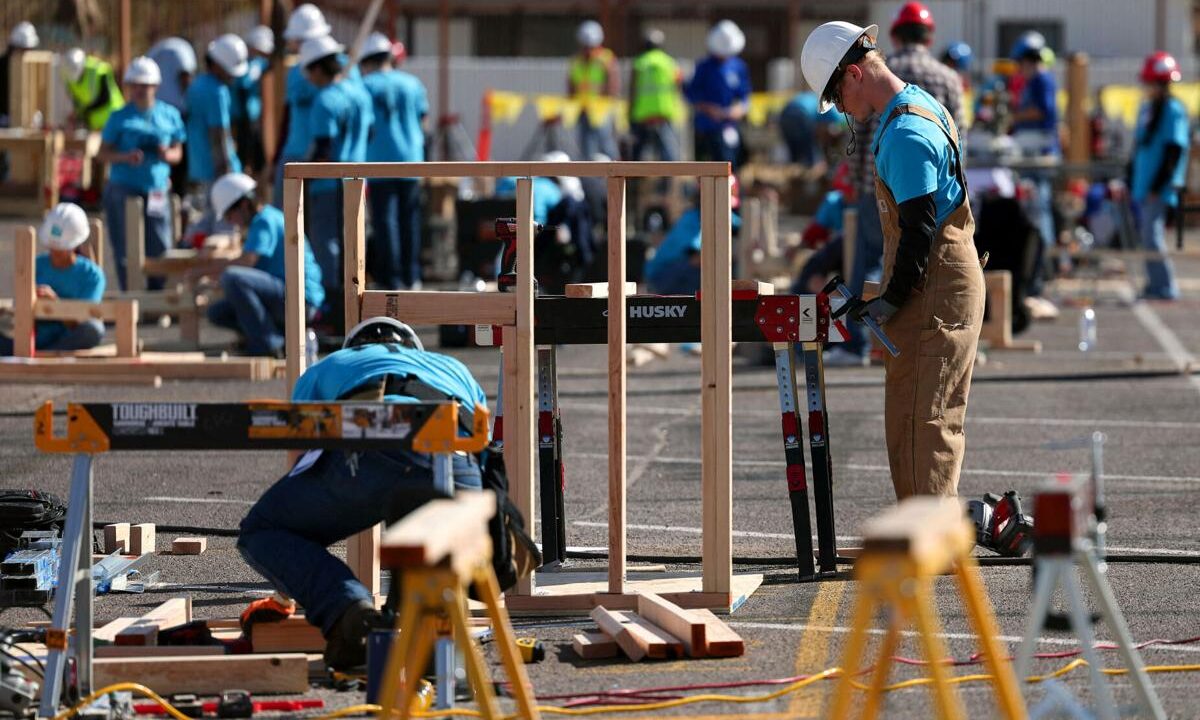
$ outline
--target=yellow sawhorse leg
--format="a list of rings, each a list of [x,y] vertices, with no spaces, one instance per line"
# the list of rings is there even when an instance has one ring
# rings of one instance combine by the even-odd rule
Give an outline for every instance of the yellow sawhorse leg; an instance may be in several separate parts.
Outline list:
[[[856,601],[851,628],[851,632],[842,661],[842,674],[836,688],[830,717],[837,719],[849,717],[854,679],[859,671],[866,647],[868,631],[872,623],[876,608],[877,589],[872,591],[868,582],[863,578],[863,587]],[[855,572],[861,579],[869,573],[869,567],[858,567]]]
[[[1025,720],[1027,714],[1013,668],[1001,644],[997,639],[999,631],[991,606],[986,595],[976,562],[968,553],[956,565],[956,573],[968,614],[979,637],[985,665],[992,677],[992,682],[1002,716],[1010,720]]]
[[[955,720],[965,717],[965,711],[957,694],[949,681],[949,674],[945,662],[947,652],[940,636],[940,625],[935,614],[932,593],[932,578],[922,577],[905,582],[912,583],[911,589],[902,588],[902,602],[907,604],[906,613],[912,617],[928,662],[928,667],[934,681],[933,685],[935,700],[940,716],[945,720]]]

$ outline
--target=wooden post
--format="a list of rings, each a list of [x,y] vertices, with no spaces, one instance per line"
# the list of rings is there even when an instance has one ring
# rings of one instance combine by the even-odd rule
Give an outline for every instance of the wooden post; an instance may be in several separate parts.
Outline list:
[[[138,347],[137,330],[139,311],[138,301],[134,299],[123,302],[118,302],[116,306],[115,332],[117,344],[117,357],[126,358],[133,358],[139,354]]]
[[[130,64],[132,58],[131,45],[132,23],[131,0],[120,0],[119,9],[119,51],[118,68],[116,68],[116,77],[121,77]]]
[[[361,321],[361,305],[362,293],[365,288],[365,179],[343,179],[344,322],[346,333]],[[381,595],[379,548],[381,532],[380,525],[375,526],[347,539],[346,561],[361,583],[375,596]]]
[[[103,272],[105,263],[104,225],[102,220],[98,218],[93,218],[89,224],[90,229],[89,238],[87,245],[87,252],[88,256]]]
[[[33,357],[35,351],[34,342],[35,323],[34,318],[34,305],[36,301],[35,257],[36,249],[36,236],[33,226],[18,227],[15,233],[14,332],[13,340],[15,357]]]
[[[609,412],[608,423],[609,506],[608,521],[608,593],[623,594],[626,575],[626,425],[626,302],[625,291],[626,263],[626,178],[610,177],[607,182],[608,234],[608,395]]]
[[[703,572],[702,589],[706,592],[730,593],[732,572],[732,539],[731,388],[732,372],[731,349],[731,215],[730,204],[731,178],[701,178],[702,245],[701,249],[702,437]]]
[[[285,251],[285,278],[286,298],[285,323],[286,399],[290,399],[292,391],[298,379],[305,369],[306,359],[306,322],[304,296],[305,278],[303,235],[304,212],[303,193],[303,179],[287,177],[284,181]]]
[[[1068,154],[1067,161],[1073,164],[1083,164],[1088,162],[1091,148],[1090,125],[1085,108],[1089,92],[1088,81],[1088,73],[1089,59],[1087,53],[1075,52],[1069,58],[1067,82],[1068,88],[1068,105],[1067,110],[1069,134]]]
[[[535,515],[533,474],[535,465],[534,446],[534,393],[535,350],[532,331],[533,325],[533,190],[531,177],[522,177],[517,180],[516,214],[517,218],[517,247],[516,326],[503,329],[504,375],[504,453],[514,501],[521,512],[531,522]],[[529,595],[533,589],[532,578],[526,577],[518,581],[514,594]]]
[[[261,94],[262,114],[260,119],[261,125],[261,135],[265,157],[268,161],[275,156],[277,133],[276,99],[278,91],[278,79],[282,75],[278,69],[281,64],[284,53],[277,49],[272,55],[270,68],[264,74],[261,81]],[[259,15],[259,24],[273,28],[272,17],[273,0],[260,0]],[[273,178],[273,165],[269,165],[266,174]]]
[[[843,280],[848,285],[852,282],[855,258],[858,212],[856,207],[846,207],[843,212]],[[802,288],[802,292],[808,291]]]
[[[144,211],[143,200],[136,196],[126,198],[125,207],[125,229],[126,289],[130,292],[137,292],[146,290],[146,279],[144,273],[145,254],[144,225]]]
[[[59,187],[57,173],[58,159],[63,153],[65,142],[65,134],[61,131],[54,131],[46,134],[44,141],[44,148],[42,160],[42,168],[43,178],[42,187],[46,190],[45,201],[47,211],[57,205],[59,201]]]

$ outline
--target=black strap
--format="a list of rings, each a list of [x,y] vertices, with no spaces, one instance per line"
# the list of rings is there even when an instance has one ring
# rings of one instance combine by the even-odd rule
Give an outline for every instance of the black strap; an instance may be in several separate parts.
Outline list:
[[[381,398],[390,395],[410,397],[422,402],[443,402],[447,401],[460,402],[454,396],[442,391],[412,375],[389,374],[374,378],[343,393],[338,399],[343,400],[355,397],[364,393],[376,392]],[[473,413],[459,412],[458,417],[459,428],[469,435],[473,432]]]
[[[921,113],[917,109],[932,113],[929,109],[922,106],[905,103],[896,106],[883,122],[879,135],[879,139],[873,148],[874,154],[878,155],[879,145],[891,121],[902,115],[911,115],[922,118],[934,123],[945,135],[954,153],[955,176],[963,189],[965,201],[967,193],[967,186],[956,127],[955,126],[953,135],[944,122],[937,121]],[[944,106],[942,110],[947,122],[954,124]]]

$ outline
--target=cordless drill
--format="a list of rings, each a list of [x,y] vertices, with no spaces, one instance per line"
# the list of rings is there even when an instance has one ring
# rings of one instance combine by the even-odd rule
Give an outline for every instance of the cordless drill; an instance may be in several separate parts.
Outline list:
[[[517,223],[516,218],[497,218],[495,222],[495,233],[497,238],[503,245],[501,264],[501,270],[497,278],[498,289],[502,292],[512,291],[516,284],[517,242]],[[557,226],[545,226],[539,223],[534,223],[534,242],[535,252],[547,242],[556,242]],[[534,290],[537,295],[537,280],[535,276],[534,281]]]

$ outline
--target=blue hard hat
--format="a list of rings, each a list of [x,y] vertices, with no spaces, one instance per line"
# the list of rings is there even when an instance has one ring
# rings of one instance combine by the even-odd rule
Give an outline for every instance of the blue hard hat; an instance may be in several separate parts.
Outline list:
[[[1042,51],[1046,46],[1046,41],[1044,37],[1041,33],[1032,30],[1022,34],[1014,44],[1010,54],[1011,59],[1019,60],[1024,58],[1039,59]]]
[[[969,70],[973,54],[971,48],[967,43],[959,41],[950,44],[944,52],[943,59],[960,71],[964,72]]]

